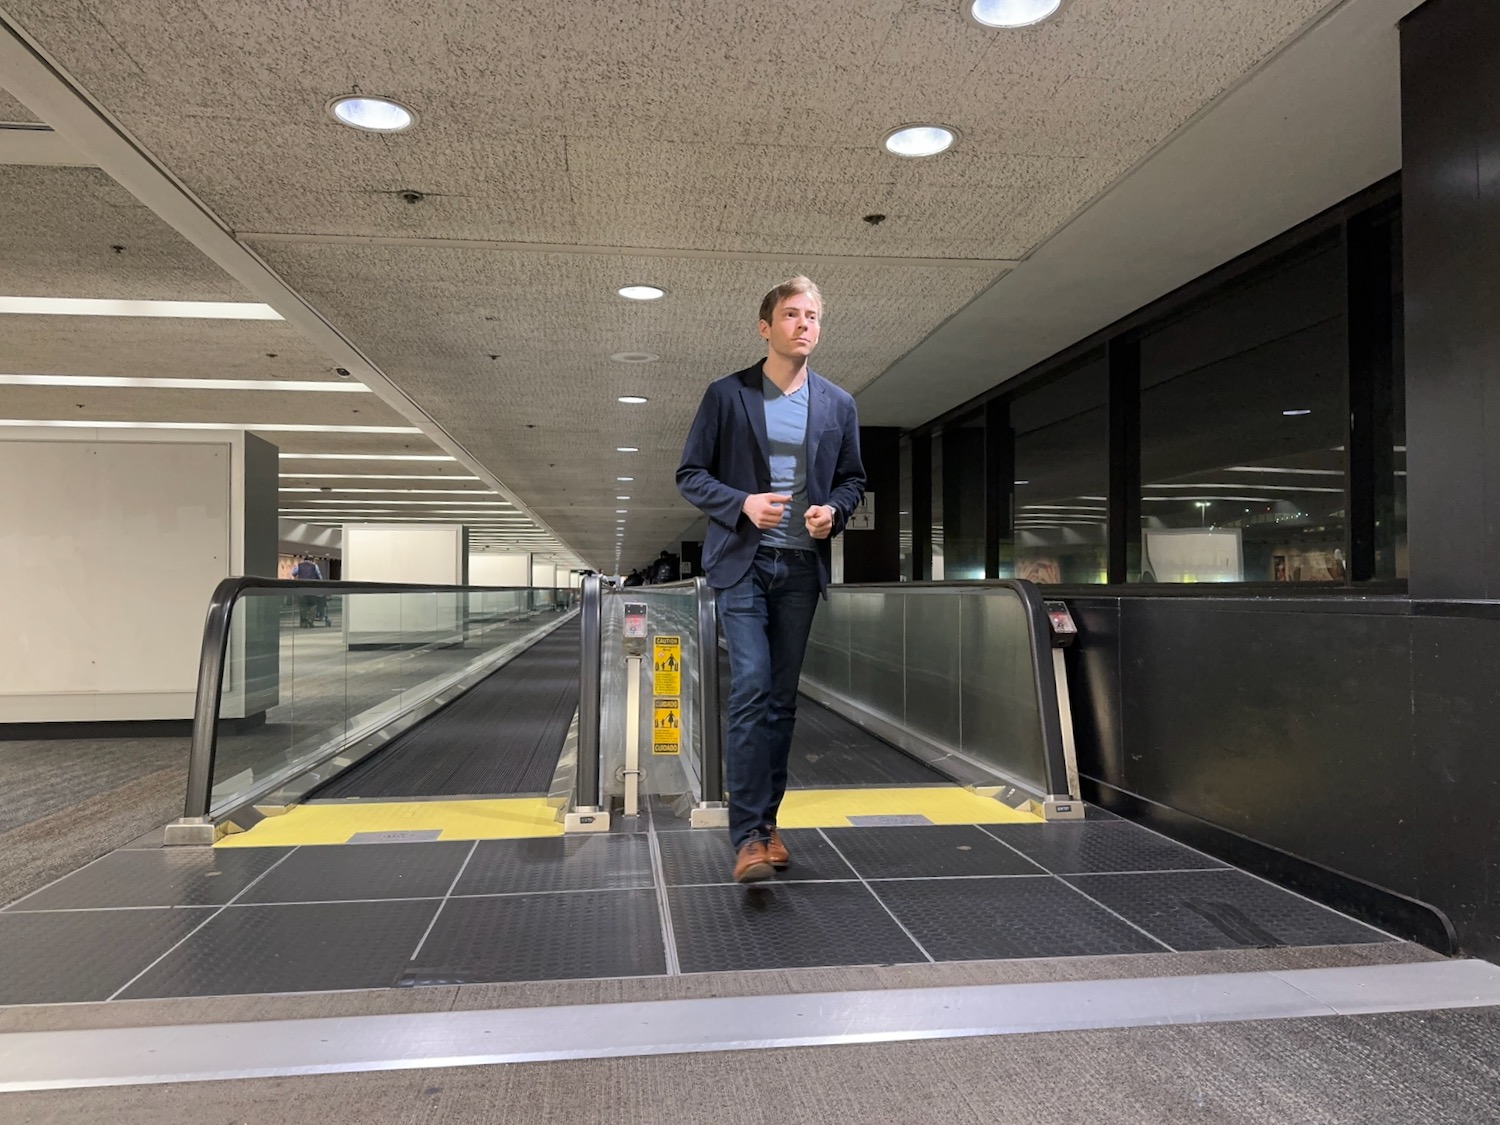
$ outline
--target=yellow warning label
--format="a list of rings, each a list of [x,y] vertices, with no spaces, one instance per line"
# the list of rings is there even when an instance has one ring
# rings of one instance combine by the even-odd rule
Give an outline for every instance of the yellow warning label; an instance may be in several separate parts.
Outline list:
[[[654,639],[653,694],[657,696],[681,696],[681,638],[677,636],[658,635]]]
[[[680,698],[659,698],[654,701],[652,753],[657,754],[679,754],[681,745],[681,715]]]

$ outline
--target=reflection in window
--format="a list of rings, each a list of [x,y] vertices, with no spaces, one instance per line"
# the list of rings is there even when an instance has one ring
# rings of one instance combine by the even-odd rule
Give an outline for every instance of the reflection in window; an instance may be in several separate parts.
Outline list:
[[[1341,244],[1334,238],[1314,246],[1306,256],[1254,284],[1229,293],[1144,337],[1141,343],[1142,582],[1344,582],[1347,574],[1345,555],[1347,406],[1343,384],[1346,363],[1345,286]]]
[[[1067,376],[1019,396],[1010,405],[1010,422],[1014,436],[1013,577],[1041,583],[1097,584],[1107,582],[1108,372],[1105,358],[1101,354]]]

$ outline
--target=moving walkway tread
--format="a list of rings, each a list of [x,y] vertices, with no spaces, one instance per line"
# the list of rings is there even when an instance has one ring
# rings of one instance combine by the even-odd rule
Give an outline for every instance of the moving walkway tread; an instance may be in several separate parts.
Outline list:
[[[789,764],[788,786],[794,788],[824,788],[850,786],[915,786],[951,783],[947,778],[806,696],[800,696]]]
[[[383,749],[315,790],[308,799],[453,797],[547,792],[579,698],[579,630],[575,622],[562,626],[422,722],[404,732]]]

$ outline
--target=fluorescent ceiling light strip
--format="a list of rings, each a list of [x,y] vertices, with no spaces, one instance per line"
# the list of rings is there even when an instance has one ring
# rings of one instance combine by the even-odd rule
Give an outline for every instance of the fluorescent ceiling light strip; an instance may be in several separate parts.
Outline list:
[[[309,460],[389,461],[456,462],[457,458],[447,455],[379,453],[381,454],[355,453],[302,453],[280,452],[278,456],[282,459]]]
[[[1214,495],[1210,496],[1145,496],[1141,497],[1142,501],[1172,503],[1185,503],[1198,500],[1213,500],[1261,503],[1291,502],[1283,497],[1224,495]]]
[[[280,488],[280,492],[321,492],[367,494],[382,494],[396,492],[415,494],[490,496],[495,494],[486,489],[473,489],[389,488],[329,487],[325,486],[309,488]]]
[[[415,506],[420,505],[435,506],[451,510],[477,510],[483,508],[514,508],[508,501],[496,501],[478,500],[462,505],[450,500],[406,500],[396,499],[384,500],[352,499],[346,500],[327,499],[306,501],[302,503],[335,505],[344,507],[404,505]]]
[[[176,389],[293,391],[328,393],[372,393],[369,387],[356,382],[179,378],[145,378],[96,376],[0,374],[0,385],[137,388],[142,389]]]
[[[404,474],[326,473],[312,473],[284,472],[280,474],[281,479],[343,479],[417,481],[476,481],[481,479],[477,476],[440,474],[432,475]]]
[[[261,320],[279,321],[284,318],[266,303],[241,302],[168,301],[0,296],[0,313],[32,315],[56,315]]]
[[[331,433],[393,434],[418,434],[423,431],[415,427],[236,423],[198,422],[163,422],[83,420],[42,420],[0,419],[0,426],[22,428],[134,429]]]
[[[1073,511],[1104,511],[1108,509],[1089,505],[1053,504],[1026,504],[1021,506],[1023,510],[1052,511],[1056,510]]]

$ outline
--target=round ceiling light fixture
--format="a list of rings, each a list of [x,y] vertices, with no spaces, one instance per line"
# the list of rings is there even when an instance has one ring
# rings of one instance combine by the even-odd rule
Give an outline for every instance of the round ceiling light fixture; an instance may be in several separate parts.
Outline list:
[[[618,295],[628,299],[640,301],[649,301],[662,298],[665,294],[665,290],[652,285],[638,284],[631,284],[617,290]]]
[[[618,397],[617,401],[623,404],[628,404],[635,405],[648,403],[648,398],[636,395],[623,395]]]
[[[624,363],[648,363],[658,361],[661,357],[655,353],[643,352],[622,352],[612,354],[609,358],[614,361]]]
[[[340,123],[357,130],[385,134],[404,132],[413,126],[417,120],[415,111],[393,99],[360,95],[343,95],[331,99],[327,105],[328,112]]]
[[[927,124],[900,126],[886,134],[883,141],[884,147],[893,154],[907,158],[921,158],[936,155],[950,149],[957,141],[956,130],[946,126]]]
[[[965,11],[971,20],[982,27],[1012,29],[1034,26],[1054,16],[1062,6],[1063,0],[966,0]]]

